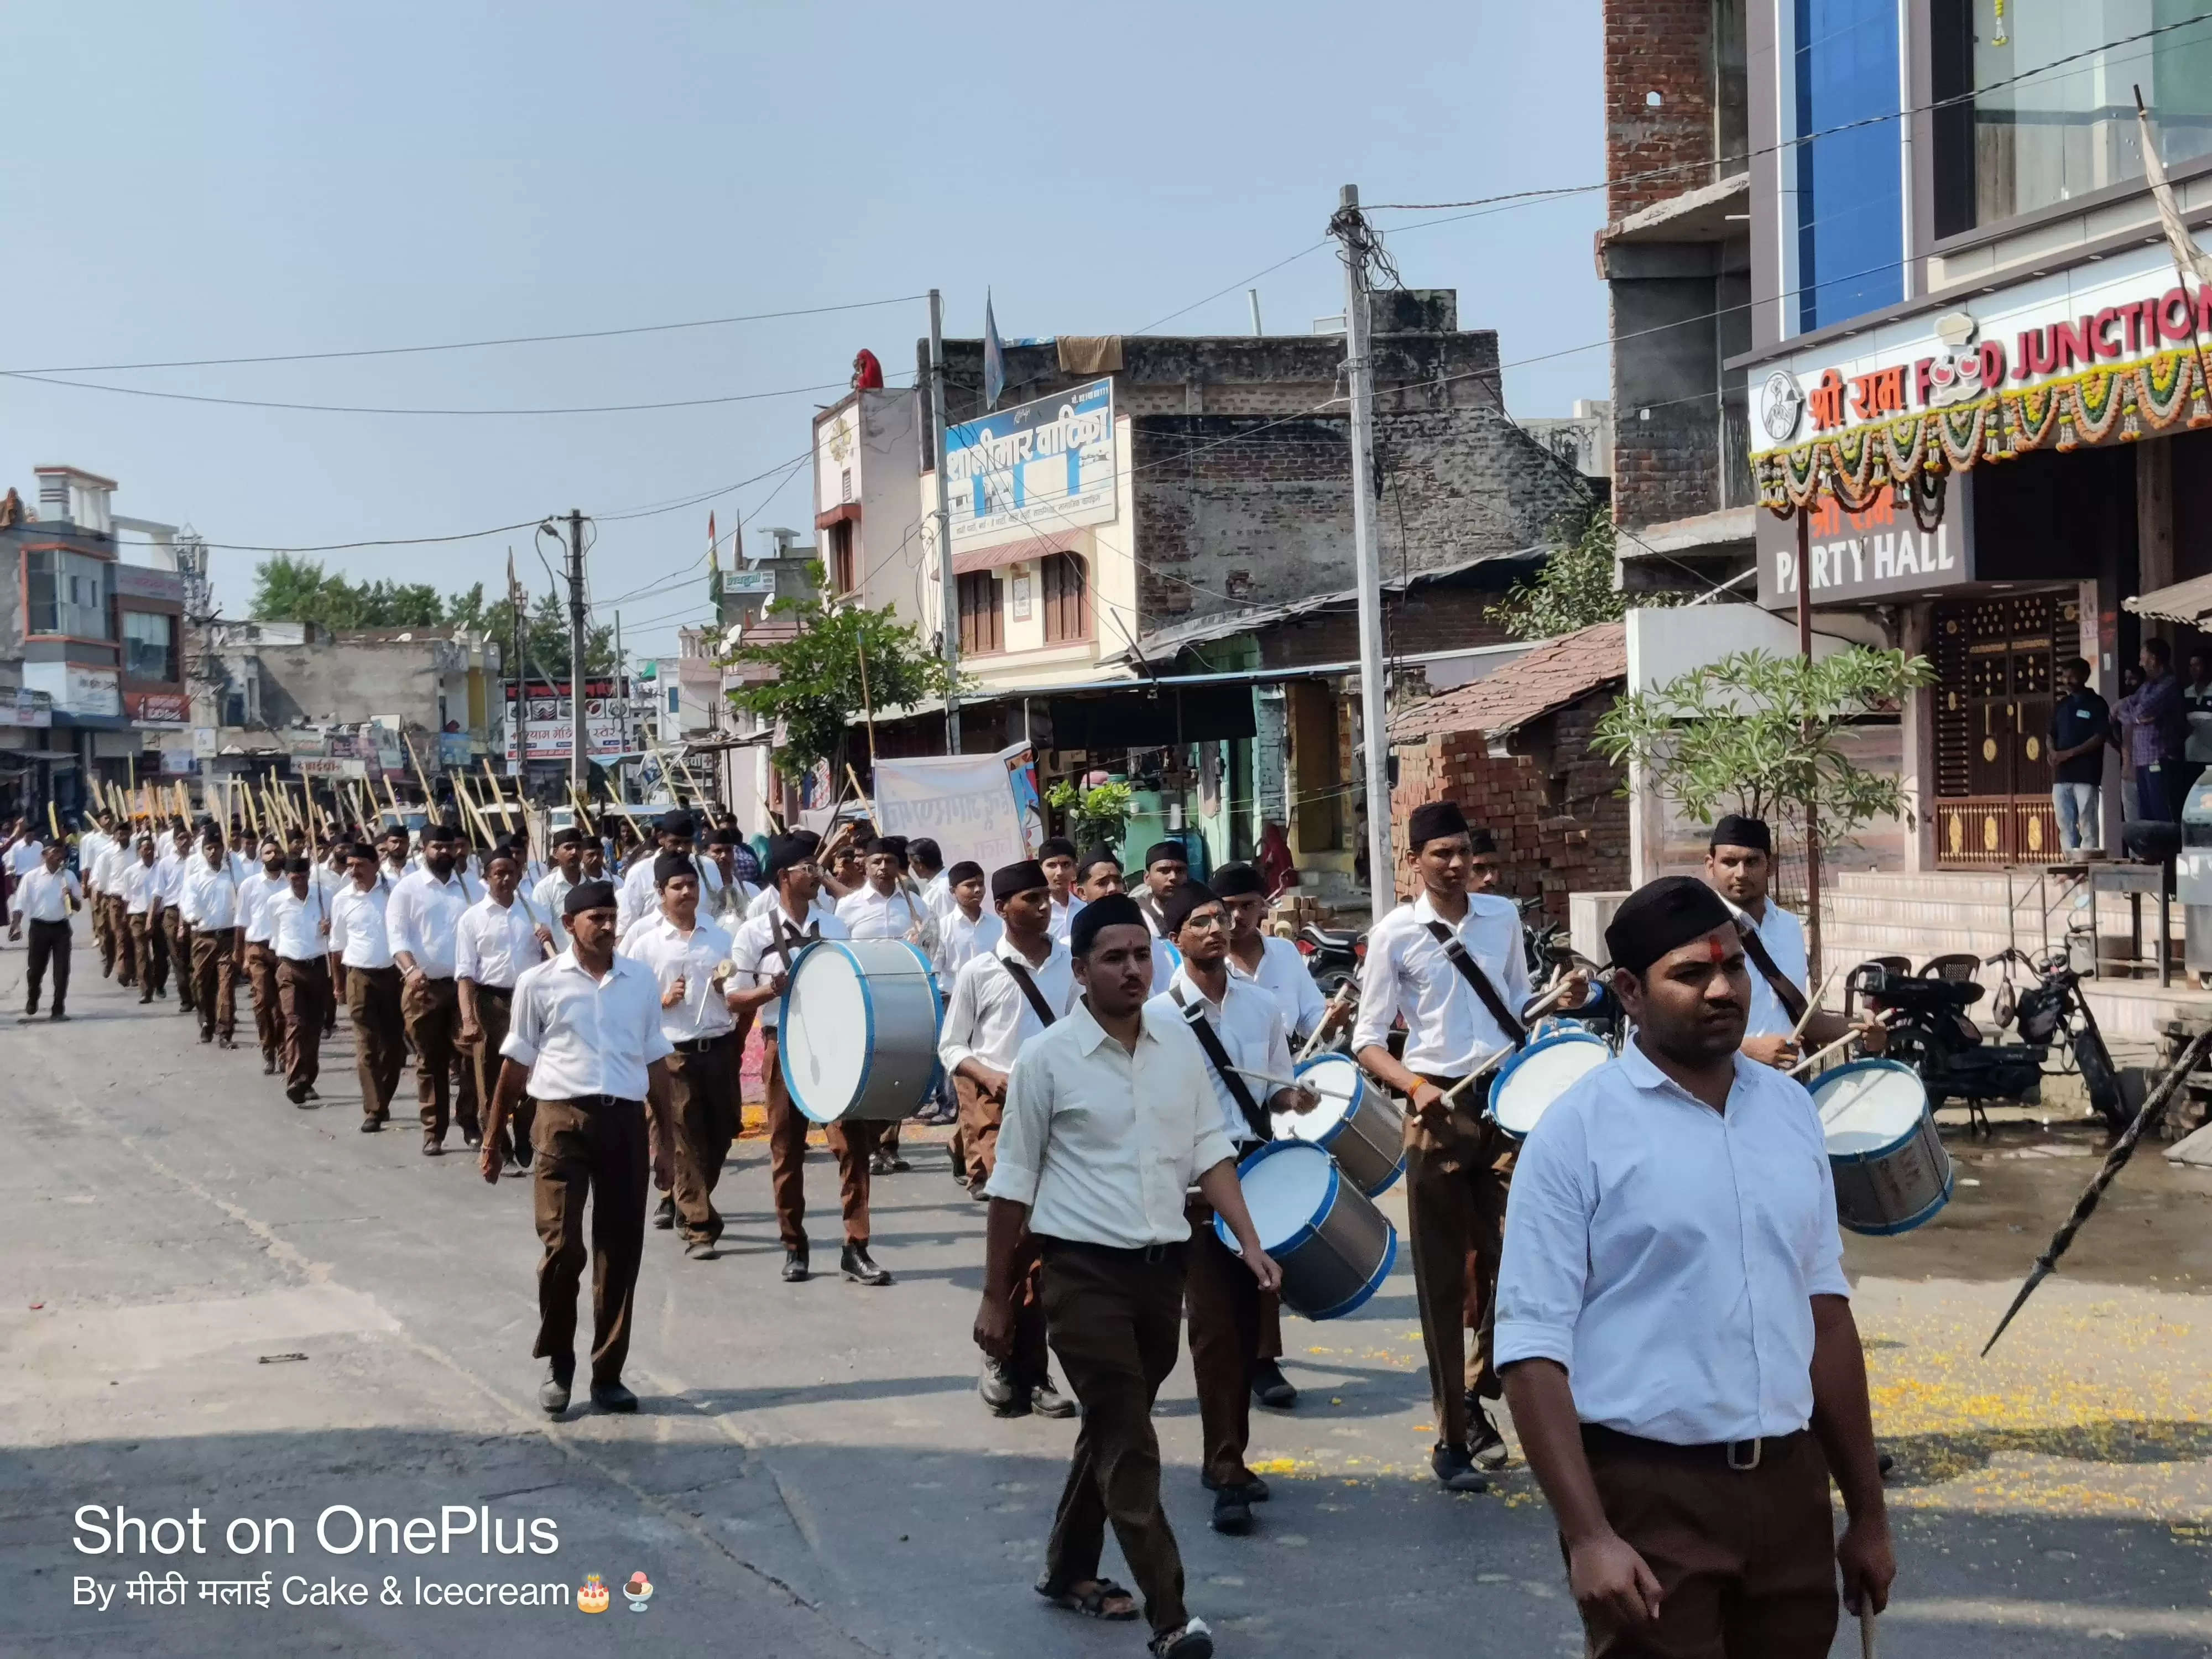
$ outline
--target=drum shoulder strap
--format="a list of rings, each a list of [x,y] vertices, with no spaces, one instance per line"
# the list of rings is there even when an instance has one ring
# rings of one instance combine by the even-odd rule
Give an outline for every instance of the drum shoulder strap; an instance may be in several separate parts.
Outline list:
[[[1046,1000],[1026,965],[1001,957],[1000,960],[1028,1002],[1042,1025],[1048,1028],[1054,1024],[1057,1017]]]
[[[1180,988],[1171,988],[1170,994],[1255,1135],[1263,1142],[1273,1139],[1269,1120],[1255,1100],[1241,1073],[1231,1063],[1218,1034],[1205,1016],[1203,1004],[1187,1001]]]
[[[1756,928],[1740,917],[1736,924],[1747,952],[1782,1005],[1792,1024],[1803,1021],[1809,1006],[1807,996],[1781,970]]]
[[[1439,921],[1425,924],[1430,933],[1442,945],[1448,958],[1474,992],[1497,1024],[1516,1049],[1527,1044],[1529,1033],[1516,1015],[1507,1008],[1504,1000],[1482,966],[1468,953],[1453,930]]]

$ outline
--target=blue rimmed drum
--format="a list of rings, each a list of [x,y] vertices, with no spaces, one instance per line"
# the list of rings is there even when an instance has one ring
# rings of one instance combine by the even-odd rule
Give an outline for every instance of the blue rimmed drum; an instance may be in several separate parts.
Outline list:
[[[1937,1132],[1921,1079],[1912,1068],[1898,1061],[1877,1058],[1855,1061],[1824,1073],[1808,1085],[1819,1115],[1835,1186],[1838,1220],[1844,1227],[1863,1235],[1887,1236],[1908,1231],[1929,1221],[1949,1200],[1955,1182],[1953,1164]]]
[[[1612,1050],[1604,1039],[1580,1026],[1561,1026],[1532,1042],[1501,1066],[1492,1084],[1486,1110],[1505,1135],[1516,1141],[1523,1139],[1551,1104],[1583,1078],[1612,1058]]]
[[[1269,1142],[1248,1157],[1238,1168],[1243,1193],[1261,1246],[1282,1269],[1281,1301],[1291,1310],[1316,1321],[1340,1317],[1358,1310],[1378,1290],[1394,1266],[1398,1242],[1393,1224],[1340,1172],[1335,1159],[1316,1145],[1295,1139]],[[1232,1252],[1238,1248],[1233,1235],[1217,1216],[1216,1231]]]
[[[1270,1125],[1275,1139],[1307,1141],[1328,1152],[1356,1187],[1370,1198],[1379,1195],[1397,1182],[1405,1167],[1403,1112],[1384,1091],[1366,1078],[1351,1056],[1328,1054],[1298,1067],[1297,1077],[1320,1096],[1320,1103],[1310,1114],[1280,1113],[1273,1115]]]
[[[792,1101],[807,1118],[820,1124],[856,1120],[891,1122],[911,1116],[926,1103],[937,1074],[941,1009],[927,958],[904,939],[816,940],[798,956],[791,969],[779,1016],[779,1064]]]

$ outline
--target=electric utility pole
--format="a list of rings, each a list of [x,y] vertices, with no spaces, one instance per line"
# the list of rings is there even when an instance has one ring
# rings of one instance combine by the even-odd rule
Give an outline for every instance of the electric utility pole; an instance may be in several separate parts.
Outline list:
[[[945,441],[945,391],[940,295],[934,288],[929,294],[931,427],[935,518],[940,592],[940,634],[942,654],[948,678],[946,696],[946,752],[956,755],[962,751],[961,725],[957,686],[960,652],[957,584],[950,539]]]
[[[584,713],[586,665],[586,612],[584,596],[584,551],[582,535],[583,515],[574,508],[568,516],[569,545],[567,573],[570,640],[572,741],[570,761],[570,781],[579,799],[587,797],[589,769],[586,727]]]
[[[1328,231],[1340,240],[1346,279],[1346,374],[1351,422],[1351,470],[1360,665],[1361,702],[1371,911],[1378,922],[1395,899],[1386,724],[1388,686],[1382,647],[1381,577],[1374,533],[1372,466],[1373,422],[1368,264],[1373,248],[1370,231],[1358,209],[1358,186],[1345,185]]]

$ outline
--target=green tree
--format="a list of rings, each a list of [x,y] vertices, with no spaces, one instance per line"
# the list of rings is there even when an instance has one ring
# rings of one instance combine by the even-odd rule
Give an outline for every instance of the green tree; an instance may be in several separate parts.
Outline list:
[[[1119,847],[1126,832],[1127,822],[1134,810],[1134,794],[1127,784],[1109,782],[1085,789],[1069,779],[1062,779],[1047,794],[1047,804],[1065,816],[1066,833],[1083,850],[1096,846]]]
[[[1614,764],[1635,763],[1644,783],[1700,825],[1729,811],[1778,822],[1802,836],[1805,802],[1815,805],[1822,842],[1838,842],[1881,816],[1910,819],[1899,778],[1856,763],[1853,726],[1868,716],[1891,712],[1905,694],[1934,683],[1934,671],[1925,658],[1855,646],[1812,660],[1759,650],[1731,653],[1646,693],[1626,695],[1599,720],[1593,744]]]
[[[927,649],[916,629],[896,621],[892,608],[872,611],[854,605],[836,607],[818,598],[776,600],[769,611],[796,620],[800,632],[789,641],[738,648],[728,660],[764,665],[775,671],[773,680],[732,693],[732,702],[769,721],[782,723],[787,742],[775,752],[775,763],[787,776],[798,776],[825,760],[840,776],[850,756],[853,736],[866,709],[909,707],[947,694],[951,680],[942,660]],[[818,589],[825,579],[818,565],[811,574]]]
[[[428,583],[398,583],[386,579],[351,582],[313,560],[278,553],[258,565],[252,613],[256,620],[312,623],[331,629],[428,628],[477,629],[489,634],[503,648],[511,646],[514,608],[507,598],[488,604],[483,582],[446,598]],[[534,673],[565,678],[570,657],[567,611],[556,596],[548,592],[525,606],[526,647]],[[612,626],[601,624],[586,630],[587,672],[604,672],[613,667]]]
[[[1568,514],[1553,522],[1553,533],[1561,540],[1534,575],[1511,589],[1502,601],[1486,609],[1486,617],[1516,640],[1553,639],[1595,624],[1622,619],[1632,596],[1616,587],[1616,532],[1610,509],[1595,503],[1583,515]],[[1632,597],[1638,606],[1646,608],[1678,604],[1686,595],[1641,592]]]

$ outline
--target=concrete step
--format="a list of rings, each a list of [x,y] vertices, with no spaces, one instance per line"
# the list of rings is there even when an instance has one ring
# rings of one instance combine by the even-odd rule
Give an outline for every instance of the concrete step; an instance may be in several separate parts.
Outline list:
[[[1918,874],[1845,869],[1835,872],[1832,885],[1838,891],[1857,895],[2004,904],[2009,894],[2014,904],[2035,905],[2039,889],[2045,896],[2043,902],[2053,902],[2063,889],[2058,878],[2043,878],[2024,872],[2015,872],[2008,887],[2003,873],[1936,872]]]
[[[2032,908],[2008,908],[2002,902],[1969,901],[1944,896],[1904,896],[1845,890],[1824,896],[1823,913],[1831,926],[1905,924],[1908,925],[1980,928],[2004,934],[2008,919],[2032,925],[2039,915]]]

